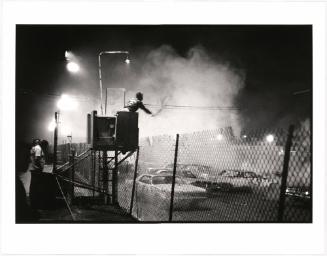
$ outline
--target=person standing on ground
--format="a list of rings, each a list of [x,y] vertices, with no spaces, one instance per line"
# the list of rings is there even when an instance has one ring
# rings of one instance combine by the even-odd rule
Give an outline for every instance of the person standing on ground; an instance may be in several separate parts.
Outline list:
[[[42,174],[44,166],[44,154],[40,144],[41,141],[38,139],[33,140],[33,145],[30,151],[30,155],[31,161],[29,168],[30,173],[31,171],[31,176],[29,199],[32,209],[38,209],[42,204],[43,196],[42,191],[43,193],[43,187]]]
[[[40,140],[39,139],[35,139],[37,140],[34,140],[34,145],[31,149],[31,154],[32,170],[37,171],[42,171],[44,166],[44,153],[42,149],[40,144]]]

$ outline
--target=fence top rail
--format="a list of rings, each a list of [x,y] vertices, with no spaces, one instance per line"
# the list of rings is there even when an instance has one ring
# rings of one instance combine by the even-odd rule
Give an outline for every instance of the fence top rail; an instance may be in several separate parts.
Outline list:
[[[70,162],[67,162],[63,165],[58,168],[57,167],[57,171],[60,171],[60,173],[62,173],[70,169],[72,166],[77,164],[83,160],[88,157],[87,153],[91,151],[91,149],[87,149],[87,150],[83,152],[79,155],[75,158],[78,158],[73,162],[75,163],[70,164]],[[65,169],[63,168],[68,167]]]

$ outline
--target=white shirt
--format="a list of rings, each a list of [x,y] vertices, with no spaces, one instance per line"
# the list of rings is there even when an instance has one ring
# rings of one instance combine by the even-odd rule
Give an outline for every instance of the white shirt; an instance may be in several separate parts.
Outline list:
[[[37,145],[32,148],[32,153],[33,153],[35,157],[39,157],[43,156],[43,154],[42,149],[40,145]]]

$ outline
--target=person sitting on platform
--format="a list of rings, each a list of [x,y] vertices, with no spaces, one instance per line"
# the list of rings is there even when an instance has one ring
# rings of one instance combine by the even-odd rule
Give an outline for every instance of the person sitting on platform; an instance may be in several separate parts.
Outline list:
[[[152,115],[152,112],[144,106],[143,101],[142,103],[143,98],[143,94],[141,92],[137,92],[139,93],[136,93],[136,98],[131,98],[127,104],[126,108],[127,108],[129,112],[136,112],[139,108],[146,112],[148,114]]]

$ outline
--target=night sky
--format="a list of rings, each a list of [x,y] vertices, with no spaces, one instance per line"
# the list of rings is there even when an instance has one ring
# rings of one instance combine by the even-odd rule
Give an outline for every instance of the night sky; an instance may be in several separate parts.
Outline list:
[[[61,94],[67,92],[77,95],[83,100],[96,102],[99,96],[97,58],[100,51],[105,50],[130,50],[132,60],[141,61],[145,53],[151,49],[155,49],[165,45],[171,46],[179,56],[185,57],[191,47],[198,46],[203,47],[212,59],[238,70],[244,75],[244,86],[236,95],[233,106],[238,109],[242,120],[243,129],[251,129],[280,126],[284,127],[292,123],[299,123],[312,117],[312,27],[304,25],[282,26],[210,25],[206,26],[188,25],[169,26],[167,25],[127,26],[39,25],[18,25],[16,32],[16,140],[29,142],[33,137],[51,139],[45,125],[56,109],[55,104]],[[64,52],[70,50],[80,57],[84,64],[87,75],[72,75],[66,70]],[[107,66],[114,65],[112,61]],[[304,90],[304,93],[295,93]]]

